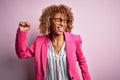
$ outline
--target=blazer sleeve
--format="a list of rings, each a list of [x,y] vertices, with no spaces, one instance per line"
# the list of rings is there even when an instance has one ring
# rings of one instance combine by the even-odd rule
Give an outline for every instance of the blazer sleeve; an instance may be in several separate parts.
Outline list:
[[[77,36],[76,45],[76,52],[77,60],[79,64],[79,68],[80,67],[83,79],[84,80],[91,80],[90,73],[89,75],[88,68],[85,57],[84,57],[81,46],[82,45],[82,41],[80,36]]]
[[[18,29],[17,31],[15,44],[15,48],[17,56],[22,59],[26,58],[30,58],[30,57],[34,56],[34,43],[29,47],[28,48],[26,44],[27,36],[27,31],[21,31]]]

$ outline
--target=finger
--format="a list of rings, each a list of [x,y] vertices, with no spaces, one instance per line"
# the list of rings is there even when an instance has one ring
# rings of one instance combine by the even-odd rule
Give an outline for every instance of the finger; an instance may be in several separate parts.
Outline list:
[[[24,21],[20,22],[19,21],[19,26],[24,27],[30,27],[30,24],[28,22]]]
[[[26,21],[26,26],[30,27],[30,24],[27,22]]]
[[[24,27],[25,26],[25,22],[19,22],[19,26]]]

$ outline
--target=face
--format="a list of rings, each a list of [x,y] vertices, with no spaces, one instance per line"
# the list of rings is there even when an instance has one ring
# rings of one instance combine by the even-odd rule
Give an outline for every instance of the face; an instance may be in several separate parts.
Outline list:
[[[52,19],[52,23],[50,29],[51,27],[51,30],[52,34],[57,35],[63,35],[63,33],[65,30],[67,26],[67,18],[65,14],[57,13],[56,13],[54,18]]]

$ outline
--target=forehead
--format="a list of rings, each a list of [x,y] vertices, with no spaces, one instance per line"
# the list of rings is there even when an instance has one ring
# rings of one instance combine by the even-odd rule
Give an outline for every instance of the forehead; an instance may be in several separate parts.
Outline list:
[[[55,18],[58,18],[67,19],[67,15],[64,13],[56,13],[55,16]]]

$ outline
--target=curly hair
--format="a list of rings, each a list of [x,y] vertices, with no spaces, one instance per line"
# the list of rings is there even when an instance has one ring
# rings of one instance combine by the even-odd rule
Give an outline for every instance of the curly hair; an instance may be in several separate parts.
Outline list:
[[[59,5],[53,5],[46,7],[48,8],[43,9],[42,15],[41,16],[39,20],[40,21],[39,30],[40,28],[40,33],[45,34],[51,33],[50,32],[50,30],[51,22],[57,12],[58,13],[65,14],[66,15],[68,19],[67,20],[67,26],[65,31],[70,32],[71,32],[71,31],[73,27],[73,22],[74,18],[73,14],[71,10],[72,9],[67,6],[62,4]]]

